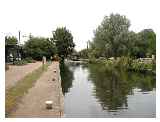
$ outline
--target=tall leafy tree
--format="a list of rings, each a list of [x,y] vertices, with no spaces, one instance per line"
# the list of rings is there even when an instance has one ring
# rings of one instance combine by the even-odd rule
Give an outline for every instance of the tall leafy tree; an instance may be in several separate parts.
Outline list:
[[[116,57],[121,55],[122,51],[124,53],[127,49],[127,48],[126,44],[128,40],[127,36],[126,36],[129,31],[128,30],[130,25],[130,21],[124,16],[122,16],[118,14],[111,14],[108,18],[108,16],[105,17],[100,26],[96,29],[94,33],[94,37],[93,41],[95,45],[96,49],[101,56],[112,56]]]
[[[6,36],[5,39],[5,45],[16,45],[18,42],[17,38],[13,36]]]
[[[18,57],[20,49],[20,46],[17,45],[18,41],[16,37],[12,36],[6,36],[5,39],[5,58],[6,62],[9,62],[10,60],[9,56],[10,58],[11,54],[14,58],[14,60],[17,56]]]
[[[53,40],[56,45],[58,55],[61,59],[63,62],[65,58],[72,53],[75,45],[73,41],[73,37],[71,33],[68,29],[65,28],[67,27],[63,27],[61,28],[57,28],[56,31],[53,32]]]
[[[152,54],[156,54],[156,35],[152,29],[146,29],[142,30],[142,31],[138,33],[139,39],[139,41],[140,47],[138,48],[142,49],[139,51],[143,52],[143,55],[146,56],[146,55],[151,56]]]
[[[150,56],[153,54],[155,55],[156,53],[156,35],[152,29],[145,29],[138,33],[132,32],[134,31],[129,31],[130,23],[130,21],[124,16],[122,16],[118,14],[112,14],[108,17],[109,16],[104,17],[103,21],[102,22],[94,32],[94,37],[90,47],[92,51],[91,54],[94,54],[95,57],[101,57],[99,56],[108,57],[113,57],[128,56],[136,58]]]
[[[45,56],[48,58],[49,58],[55,54],[56,53],[55,50],[56,52],[55,46],[51,40],[47,38],[38,37],[34,37],[32,36],[26,43],[25,41],[24,48],[25,54],[27,57],[31,57],[36,60],[42,60],[42,57]]]
[[[132,57],[138,58],[140,57],[144,57],[151,56],[153,53],[155,56],[156,52],[156,35],[152,29],[145,29],[143,30],[138,33],[130,32],[129,34],[129,38],[130,42],[128,44],[129,48],[130,46],[129,51],[129,56]]]
[[[80,57],[86,59],[84,58],[88,58],[88,51],[89,53],[88,49],[82,49],[82,50],[78,52],[78,53]]]

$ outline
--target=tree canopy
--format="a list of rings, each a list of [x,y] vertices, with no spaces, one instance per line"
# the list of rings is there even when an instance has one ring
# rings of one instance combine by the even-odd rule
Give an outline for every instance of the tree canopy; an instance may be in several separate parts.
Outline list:
[[[72,53],[75,45],[73,41],[73,37],[71,33],[68,29],[65,28],[67,27],[63,27],[61,28],[57,28],[56,31],[53,32],[53,42],[55,43],[57,50],[58,55],[62,60],[63,62],[64,58],[65,58],[70,54]]]
[[[5,45],[16,45],[18,42],[17,38],[13,36],[6,36],[5,39]]]
[[[30,38],[26,43],[25,41],[24,48],[25,56],[27,57],[31,57],[36,60],[42,60],[42,57],[45,56],[48,58],[49,58],[55,54],[56,52],[55,46],[53,42],[48,38],[38,37],[30,37]]]
[[[96,57],[118,57],[122,56],[141,57],[145,57],[148,55],[150,55],[155,54],[156,50],[156,35],[152,29],[145,29],[138,33],[132,32],[134,31],[129,31],[130,23],[129,19],[126,18],[126,17],[119,14],[112,14],[109,16],[105,16],[102,22],[94,32],[94,36],[93,40],[90,44],[91,54],[92,54]]]

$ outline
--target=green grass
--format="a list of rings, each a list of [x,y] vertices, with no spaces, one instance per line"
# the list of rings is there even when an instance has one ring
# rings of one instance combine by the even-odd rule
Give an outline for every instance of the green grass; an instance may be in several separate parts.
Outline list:
[[[37,80],[38,79],[39,79],[43,72],[47,71],[47,69],[50,64],[51,63],[47,63],[46,65],[40,67],[27,75],[22,79],[19,81],[12,87],[8,89],[6,89],[5,104],[6,117],[15,109],[16,109],[18,103],[21,99],[19,98],[21,98],[27,93],[30,88],[34,86],[34,85]]]

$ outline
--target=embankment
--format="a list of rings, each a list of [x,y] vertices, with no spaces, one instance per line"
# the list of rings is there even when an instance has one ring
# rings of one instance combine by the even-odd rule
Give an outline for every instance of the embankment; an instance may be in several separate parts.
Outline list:
[[[63,116],[64,106],[64,100],[61,85],[61,79],[60,74],[59,63],[58,62],[54,62],[48,67],[47,71],[43,73],[39,79],[38,79],[33,87],[29,89],[28,93],[26,93],[17,106],[17,108],[8,116],[11,117],[17,118],[21,117],[30,118],[34,117],[38,118],[55,117],[61,117]],[[53,108],[51,109],[46,109],[45,101],[49,101],[53,101]]]

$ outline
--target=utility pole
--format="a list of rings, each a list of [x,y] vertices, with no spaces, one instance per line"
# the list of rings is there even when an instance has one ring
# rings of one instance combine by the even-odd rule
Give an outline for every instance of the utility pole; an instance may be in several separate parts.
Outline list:
[[[88,39],[87,44],[87,51],[89,48],[89,43],[90,41]]]
[[[17,48],[18,58],[18,62],[19,60],[20,56],[19,58],[20,53],[19,49],[20,43],[20,30],[18,33],[18,41]]]
[[[20,30],[19,33],[19,42],[18,42],[20,45]]]

